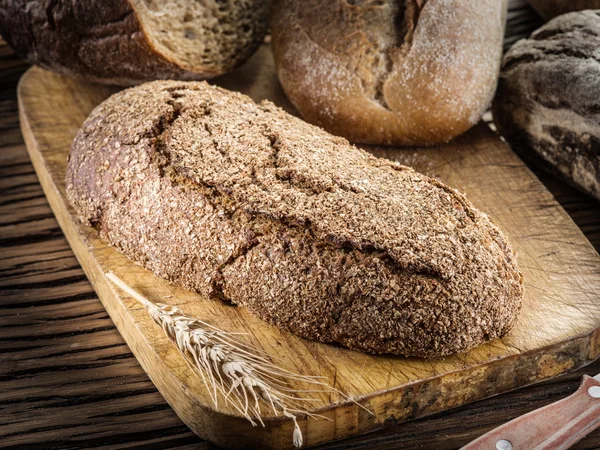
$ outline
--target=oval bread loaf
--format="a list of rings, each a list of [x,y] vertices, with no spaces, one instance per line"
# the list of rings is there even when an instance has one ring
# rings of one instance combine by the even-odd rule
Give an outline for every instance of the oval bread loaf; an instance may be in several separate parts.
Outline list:
[[[64,74],[81,77],[98,83],[122,85],[130,85],[150,80],[166,78],[189,79],[209,78],[231,71],[251,56],[262,40],[266,31],[270,0],[227,0],[215,2],[203,2],[180,0],[33,0],[0,0],[0,33],[15,51],[30,62]]]
[[[490,104],[496,85],[502,54],[502,45],[507,4],[505,0],[334,0],[323,2],[316,0],[276,0],[273,7],[272,28],[272,41],[278,77],[287,95],[305,119],[353,142],[390,145],[426,145],[446,142],[475,125]]]
[[[515,150],[527,159],[560,176],[579,189],[600,200],[600,104],[596,93],[600,92],[600,58],[597,53],[600,46],[600,11],[582,11],[562,15],[552,20],[532,34],[530,38],[519,41],[508,51],[505,57],[496,97],[493,104],[493,117],[498,129]]]
[[[460,194],[437,181],[398,164],[372,156],[331,135],[292,116],[266,101],[256,105],[249,97],[199,82],[154,82],[120,92],[94,109],[73,142],[66,175],[67,195],[83,221],[96,227],[104,238],[130,258],[159,275],[206,296],[220,298],[245,307],[265,321],[306,338],[343,345],[368,352],[436,357],[466,350],[507,333],[513,325],[521,303],[522,283],[513,252],[500,230]]]
[[[600,9],[600,0],[528,0],[536,11],[537,11],[547,20],[552,18],[569,12],[585,10],[586,9]]]

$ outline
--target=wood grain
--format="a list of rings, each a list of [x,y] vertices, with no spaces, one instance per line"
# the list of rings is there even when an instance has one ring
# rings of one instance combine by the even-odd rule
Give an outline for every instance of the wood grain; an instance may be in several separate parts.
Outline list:
[[[526,281],[526,297],[519,324],[507,339],[493,342],[465,354],[433,362],[414,359],[371,356],[332,346],[309,342],[281,332],[257,320],[241,308],[234,308],[175,288],[132,263],[99,240],[94,230],[81,226],[66,203],[63,184],[66,159],[72,138],[90,110],[114,90],[57,76],[40,69],[31,69],[22,79],[19,91],[23,132],[38,176],[59,222],[79,260],[119,330],[165,398],[193,431],[224,446],[282,448],[291,446],[291,422],[267,418],[267,429],[253,428],[225,406],[220,413],[215,412],[199,378],[190,372],[181,357],[143,310],[133,300],[122,297],[102,276],[109,269],[156,302],[169,295],[186,312],[214,323],[227,330],[248,332],[252,342],[287,368],[309,375],[322,374],[340,389],[357,399],[376,414],[372,417],[353,404],[343,404],[336,396],[322,396],[315,407],[332,421],[302,421],[305,443],[309,446],[358,434],[437,412],[554,376],[588,363],[599,356],[600,306],[596,300],[600,287],[600,257],[552,196],[526,167],[484,124],[446,146],[426,150],[370,148],[375,154],[409,164],[466,192],[474,203],[492,216],[515,244]],[[264,46],[241,72],[220,79],[222,85],[244,91],[257,100],[266,97],[291,110],[275,80],[270,52]]]

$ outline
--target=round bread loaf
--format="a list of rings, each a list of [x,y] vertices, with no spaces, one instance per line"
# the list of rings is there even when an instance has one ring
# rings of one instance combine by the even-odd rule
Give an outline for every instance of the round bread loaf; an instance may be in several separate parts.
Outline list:
[[[528,0],[537,12],[538,11],[547,21],[552,18],[569,12],[585,10],[586,9],[600,9],[600,0]]]
[[[314,0],[276,0],[273,8],[272,41],[278,77],[287,95],[306,120],[355,142],[394,145],[425,145],[446,142],[467,130],[479,121],[491,101],[496,85],[502,54],[502,42],[507,4],[505,0],[333,0],[326,2]]]
[[[256,105],[249,97],[203,83],[155,82],[117,93],[94,110],[74,140],[68,164],[66,182],[68,196],[83,221],[96,227],[102,236],[123,253],[159,275],[206,296],[223,299],[246,308],[267,322],[306,338],[343,345],[368,352],[436,357],[467,350],[488,340],[503,336],[513,327],[522,299],[522,285],[514,254],[500,230],[460,194],[441,183],[388,160],[379,159],[318,128],[301,121],[266,101]]]
[[[270,0],[227,0],[215,2],[200,2],[181,0],[77,0],[0,0],[0,33],[15,51],[30,62],[67,75],[79,76],[92,81],[106,84],[129,85],[161,78],[198,79],[213,77],[230,71],[245,61],[255,50],[262,40],[266,31]]]
[[[583,11],[562,15],[552,20],[531,35],[529,39],[521,40],[510,49],[505,56],[496,97],[493,104],[494,121],[500,132],[517,152],[527,159],[560,176],[583,191],[600,199],[600,105],[597,94],[600,90],[600,11]]]

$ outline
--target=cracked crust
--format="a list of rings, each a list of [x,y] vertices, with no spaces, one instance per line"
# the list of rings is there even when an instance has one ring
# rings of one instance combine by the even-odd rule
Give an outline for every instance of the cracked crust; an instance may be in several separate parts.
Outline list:
[[[218,35],[222,30],[218,27],[204,32],[209,35],[203,37],[217,47],[225,40],[228,45],[221,51],[209,51],[210,59],[192,58],[169,48],[173,44],[163,45],[161,35],[175,36],[183,42],[185,34],[179,33],[182,23],[159,24],[143,17],[151,17],[152,0],[69,1],[65,0],[0,0],[0,34],[19,55],[32,63],[65,75],[83,78],[97,83],[127,86],[155,79],[202,79],[214,77],[232,70],[246,60],[262,41],[266,28],[268,2],[256,1],[253,8],[240,7],[238,29],[244,20],[251,25],[243,24],[248,30],[230,33],[226,36]],[[233,12],[239,5],[233,0],[224,5]],[[186,30],[187,35],[199,34],[198,30],[190,26]],[[217,14],[207,8],[206,15]]]
[[[494,120],[500,132],[521,155],[562,178],[587,194],[600,200],[600,105],[597,96],[589,94],[600,91],[600,58],[597,51],[600,45],[600,13],[596,11],[582,11],[563,15],[552,20],[532,34],[530,38],[519,41],[507,53],[504,60],[496,98],[493,105]]]
[[[492,99],[500,66],[503,33],[507,4],[505,0],[463,1],[459,0],[334,0],[327,2],[312,0],[275,0],[272,19],[272,41],[278,76],[287,95],[306,120],[354,142],[390,145],[427,145],[446,142],[470,128],[479,121]]]
[[[522,286],[513,251],[497,227],[457,192],[406,167],[374,157],[264,101],[258,105],[246,96],[203,83],[154,82],[118,93],[92,111],[73,143],[66,178],[68,196],[83,221],[99,229],[101,236],[129,257],[158,274],[190,289],[246,307],[262,319],[305,338],[337,343],[368,352],[435,357],[465,351],[482,342],[505,335],[511,329],[521,304]]]

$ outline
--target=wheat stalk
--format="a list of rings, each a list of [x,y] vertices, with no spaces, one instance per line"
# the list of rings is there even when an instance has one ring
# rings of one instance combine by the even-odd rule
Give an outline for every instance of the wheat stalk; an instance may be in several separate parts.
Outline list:
[[[276,414],[290,418],[294,422],[293,441],[294,447],[301,447],[303,443],[302,433],[297,420],[299,416],[305,415],[312,418],[321,418],[332,420],[324,416],[308,412],[304,406],[309,402],[318,400],[310,397],[302,398],[297,394],[328,393],[336,393],[348,400],[352,399],[322,381],[323,377],[302,375],[289,371],[270,362],[266,357],[237,338],[240,333],[227,332],[200,320],[184,314],[177,306],[152,303],[111,272],[105,275],[110,281],[130,296],[146,307],[151,317],[164,331],[178,349],[192,369],[199,373],[217,410],[219,395],[254,426],[259,423],[263,426],[261,405]],[[289,388],[292,381],[308,385],[311,389],[300,390]],[[359,406],[372,414],[367,408]]]

